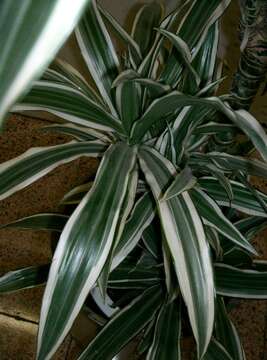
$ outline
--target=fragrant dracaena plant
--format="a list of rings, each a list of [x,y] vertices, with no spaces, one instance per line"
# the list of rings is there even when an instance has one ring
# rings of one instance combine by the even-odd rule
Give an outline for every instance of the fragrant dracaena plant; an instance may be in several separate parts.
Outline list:
[[[38,340],[38,360],[50,359],[69,331],[78,313],[87,299],[95,300],[101,314],[94,317],[104,326],[79,359],[112,359],[135,335],[142,334],[138,351],[149,359],[180,359],[181,321],[185,308],[196,343],[196,356],[205,359],[244,359],[243,349],[234,326],[227,314],[229,297],[267,299],[266,263],[252,260],[256,253],[250,241],[258,230],[266,225],[266,207],[267,195],[253,188],[247,176],[267,177],[267,137],[257,120],[244,110],[235,111],[228,105],[229,96],[213,96],[221,80],[216,54],[219,34],[218,21],[230,0],[183,1],[174,12],[164,17],[162,7],[157,3],[142,6],[137,14],[130,34],[108,13],[92,0],[76,30],[77,40],[86,64],[96,86],[95,91],[72,66],[59,61],[53,64],[13,111],[42,110],[58,116],[64,121],[48,127],[48,129],[73,136],[75,140],[62,145],[31,149],[17,158],[2,164],[0,168],[0,195],[2,199],[30,184],[58,166],[81,156],[103,157],[94,181],[76,188],[64,197],[63,203],[77,205],[71,216],[56,214],[37,214],[6,225],[10,227],[51,230],[61,232],[51,265],[35,266],[11,272],[0,279],[1,293],[39,285],[47,281],[42,307]],[[237,136],[251,143],[262,157],[263,161],[247,159],[239,154],[246,147],[236,141]],[[120,39],[123,50],[119,57],[113,45],[107,27]]]

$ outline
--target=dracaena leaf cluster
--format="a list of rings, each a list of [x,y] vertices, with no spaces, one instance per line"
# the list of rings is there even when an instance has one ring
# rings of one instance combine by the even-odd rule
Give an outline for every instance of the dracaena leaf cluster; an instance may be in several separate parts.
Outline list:
[[[229,106],[229,95],[216,96],[222,77],[217,51],[219,38],[219,20],[230,1],[182,1],[175,11],[166,15],[158,2],[142,6],[136,15],[130,34],[105,10],[94,1],[90,2],[75,31],[80,50],[94,83],[91,87],[87,80],[67,63],[56,60],[26,96],[14,106],[13,111],[45,111],[63,119],[45,129],[72,136],[74,140],[66,144],[34,149],[0,165],[0,198],[5,198],[40,178],[59,165],[83,156],[99,157],[101,161],[94,180],[76,188],[64,196],[62,203],[72,208],[72,214],[36,214],[3,226],[24,229],[51,230],[60,234],[52,263],[12,271],[0,279],[0,293],[46,284],[39,327],[37,359],[42,360],[51,358],[69,331],[81,308],[85,305],[102,328],[78,359],[112,359],[132,339],[138,335],[139,343],[137,352],[148,359],[180,359],[185,324],[184,319],[188,319],[187,330],[195,339],[197,357],[204,359],[246,359],[234,325],[227,314],[230,298],[267,299],[267,264],[259,259],[251,241],[266,224],[267,195],[251,186],[250,176],[267,177],[267,137],[259,122],[245,110],[235,111]],[[256,149],[262,160],[253,160],[248,154]],[[120,52],[113,44],[111,35],[119,40]]]

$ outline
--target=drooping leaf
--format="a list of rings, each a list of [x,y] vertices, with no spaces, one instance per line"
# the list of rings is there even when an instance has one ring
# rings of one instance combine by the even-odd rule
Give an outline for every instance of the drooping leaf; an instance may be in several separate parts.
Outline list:
[[[253,215],[262,217],[266,217],[267,215],[265,211],[255,197],[244,185],[238,182],[231,180],[231,185],[233,192],[233,198],[230,203],[228,196],[221,185],[217,179],[210,177],[203,177],[198,179],[198,183],[204,191],[218,203],[218,205],[225,206],[236,209],[249,215]],[[259,197],[260,195],[263,201],[267,202],[267,195],[266,195],[258,190]]]
[[[267,271],[260,271],[243,269],[239,269],[228,265],[217,263],[215,267],[216,290],[219,295],[232,297],[236,298],[255,299],[267,299]]]
[[[69,216],[56,213],[39,213],[41,214],[32,215],[27,217],[21,218],[15,221],[2,225],[0,225],[0,229],[13,228],[23,229],[28,230],[39,230],[52,231],[61,232],[69,218]]]
[[[74,188],[65,194],[61,201],[61,204],[67,205],[74,204],[79,204],[83,198],[91,188],[93,185],[93,181],[90,181],[90,182],[80,185]]]
[[[68,86],[56,83],[45,81],[40,81],[35,83],[31,91],[24,97],[22,101],[11,110],[15,112],[22,111],[46,111],[66,120],[73,123],[87,127],[91,127],[100,130],[115,131],[113,130],[121,131],[121,126],[119,120],[111,115],[98,104],[93,101],[80,92]]]
[[[65,337],[82,306],[85,299],[101,272],[112,246],[122,204],[126,192],[130,174],[135,164],[135,149],[130,147],[123,143],[118,143],[111,146],[106,153],[98,170],[94,184],[89,193],[85,196],[68,221],[61,235],[53,260],[43,300],[38,339],[38,359],[46,359],[51,357]],[[110,168],[113,172],[114,177],[110,178]]]
[[[29,185],[60,165],[71,161],[82,156],[91,156],[95,157],[102,156],[107,146],[97,142],[71,142],[66,144],[53,146],[32,148],[16,158],[6,161],[0,165],[0,199],[3,199]]]
[[[83,360],[88,359],[92,360],[107,359],[111,359],[136,335],[144,328],[147,323],[149,323],[160,306],[163,300],[162,290],[161,290],[160,286],[155,286],[148,289],[113,317],[88,346],[79,358],[79,360]]]
[[[115,49],[102,19],[95,0],[92,0],[87,8],[85,13],[76,29],[76,36],[84,59],[99,91],[105,101],[109,107],[113,115],[116,115],[116,111],[113,105],[111,91],[112,84],[118,73],[119,61]]]
[[[178,301],[173,301],[170,303],[166,303],[162,306],[160,311],[158,315],[157,321],[155,326],[154,337],[152,344],[148,352],[146,359],[149,360],[158,360],[166,358],[170,360],[180,360],[181,358],[180,340],[181,334],[181,310],[180,305]]]
[[[75,26],[80,16],[86,5],[91,0],[77,0],[75,3],[71,0],[57,0],[37,1],[25,0],[19,3],[16,1],[2,0],[0,6],[0,46],[1,50],[0,61],[0,76],[1,80],[0,91],[0,124],[2,125],[5,114],[18,98],[30,88],[32,81],[39,77],[45,68],[56,54]],[[29,31],[29,24],[32,25]]]
[[[267,166],[264,162],[254,159],[247,159],[239,156],[235,156],[225,153],[212,152],[204,155],[204,159],[206,157],[208,161],[212,161],[216,163],[220,167],[223,169],[233,171],[239,170],[249,175],[259,176],[262,177],[267,178]]]
[[[204,220],[206,224],[216,229],[220,233],[239,246],[245,249],[254,255],[258,253],[256,251],[254,248],[238,230],[225,216],[215,201],[204,192],[199,189],[192,189],[190,192],[191,197],[199,213]]]
[[[214,314],[214,295],[213,274],[209,250],[201,220],[189,195],[185,192],[178,196],[169,200],[163,202],[158,200],[162,193],[176,174],[174,167],[169,161],[154,150],[147,147],[142,147],[139,151],[139,159],[142,170],[157,202],[161,223],[166,240],[171,253],[175,269],[183,297],[187,307],[191,324],[198,346],[198,352],[200,357],[205,353],[212,334]]]
[[[103,99],[99,95],[92,87],[88,82],[81,74],[80,72],[76,70],[73,66],[61,59],[56,58],[51,65],[45,72],[42,77],[42,79],[54,82],[54,81],[62,83],[63,85],[67,85],[73,87],[77,90],[81,91],[85,95],[95,102],[105,106]]]
[[[29,288],[35,287],[41,285],[45,283],[47,279],[50,265],[42,265],[40,266],[35,266],[24,268],[18,270],[12,271],[0,277],[0,294],[5,293],[16,291]]]
[[[193,175],[192,170],[188,167],[187,167],[181,171],[175,178],[175,179],[168,189],[166,191],[163,196],[161,200],[164,201],[171,199],[172,197],[180,195],[182,192],[190,190],[196,184],[197,180]]]
[[[191,64],[192,62],[192,58],[190,50],[185,42],[177,35],[163,29],[158,29],[159,32],[164,36],[171,41],[176,50],[176,55],[178,59],[178,61],[180,60],[182,65],[185,66],[185,67],[188,72],[190,76],[190,77],[187,78],[187,83],[190,82],[191,84],[186,86],[187,88],[192,90],[193,93],[197,91],[200,82],[200,78],[198,74],[194,68]]]
[[[240,360],[244,360],[246,359],[240,338],[234,325],[227,313],[223,298],[218,296],[217,298],[216,317],[215,327],[216,337],[225,348],[232,357],[233,359]]]
[[[70,135],[77,139],[78,140],[83,141],[98,140],[104,143],[110,144],[111,140],[111,139],[106,133],[93,129],[86,127],[78,126],[74,124],[55,124],[57,125],[53,125],[47,126],[42,128],[42,130],[52,131],[65,134]]]

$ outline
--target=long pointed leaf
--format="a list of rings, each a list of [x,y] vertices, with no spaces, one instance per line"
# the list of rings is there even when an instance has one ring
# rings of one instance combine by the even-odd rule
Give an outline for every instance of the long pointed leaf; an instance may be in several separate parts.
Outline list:
[[[69,216],[55,213],[42,213],[30,216],[18,219],[18,220],[2,225],[0,225],[0,229],[7,228],[15,228],[27,230],[39,230],[52,231],[61,232],[69,218]]]
[[[244,185],[240,183],[235,181],[230,181],[233,193],[233,199],[230,201],[224,189],[217,179],[210,177],[204,177],[198,179],[198,183],[204,191],[220,205],[225,206],[236,209],[249,215],[253,215],[263,217],[267,217],[267,213],[255,196]],[[266,204],[267,201],[267,195],[259,191],[257,191],[258,194]]]
[[[111,115],[100,106],[82,93],[68,86],[52,82],[44,81],[37,81],[32,89],[12,110],[14,112],[31,110],[32,111],[46,111],[71,122],[85,126],[103,130],[113,131],[116,130],[120,132],[121,128],[119,120]]]
[[[215,267],[216,290],[219,295],[233,297],[237,298],[254,299],[267,299],[267,271],[261,271],[240,269],[227,265],[218,263]]]
[[[0,76],[1,80],[0,89],[0,124],[3,124],[3,117],[19,96],[26,92],[30,86],[32,81],[40,76],[42,72],[56,54],[75,26],[80,16],[86,5],[90,0],[78,0],[74,2],[71,0],[54,0],[40,1],[24,0],[21,2],[6,0],[1,0],[0,9],[0,46],[1,50],[0,59]],[[29,30],[29,24],[31,24],[31,28]]]
[[[135,149],[130,147],[123,143],[117,143],[109,148],[104,157],[100,166],[93,186],[69,219],[61,235],[53,260],[43,300],[38,339],[38,360],[49,359],[56,350],[65,337],[79,312],[88,293],[95,283],[104,265],[112,246],[121,208],[128,184],[130,174],[135,164]],[[110,178],[110,168],[113,172],[114,177]]]
[[[169,360],[180,360],[181,358],[180,340],[181,334],[181,313],[180,304],[176,301],[172,301],[174,302],[164,304],[161,309],[159,313],[155,327],[154,337],[153,342],[149,350],[147,355],[146,360],[160,360],[165,358]]]
[[[1,277],[0,278],[0,294],[3,293],[11,292],[33,287],[41,285],[45,283],[47,279],[50,265],[44,265],[38,266],[29,267],[9,272]]]
[[[153,317],[163,300],[163,296],[161,288],[158,286],[154,286],[147,290],[117,314],[110,321],[89,345],[78,359],[80,360],[84,360],[88,359],[93,360],[108,359],[112,359],[134,336],[138,334]]]
[[[253,254],[257,254],[256,250],[253,247],[231,222],[226,218],[220,208],[213,199],[209,197],[206,193],[198,189],[194,189],[190,191],[190,194],[198,211],[202,218],[204,218],[206,224],[216,229],[220,233],[239,246],[245,249]]]
[[[20,190],[37,180],[60,165],[71,161],[82,156],[90,156],[97,157],[102,155],[106,149],[106,146],[100,143],[94,142],[85,142],[81,143],[71,142],[66,144],[53,146],[32,148],[16,158],[6,161],[0,165],[0,199],[3,199]]]
[[[118,59],[110,37],[106,29],[96,4],[96,0],[92,0],[89,5],[83,17],[76,30],[76,36],[84,59],[100,93],[114,115],[117,113],[113,105],[111,91],[112,84],[118,73],[119,60]]]
[[[205,352],[212,334],[214,315],[214,293],[213,274],[209,250],[201,220],[188,193],[185,192],[178,196],[169,200],[163,202],[159,200],[161,194],[176,174],[175,170],[171,163],[154,150],[147,147],[142,147],[139,152],[140,164],[147,181],[151,188],[158,206],[162,226],[172,257],[180,287],[183,297],[187,307],[191,324],[198,346],[198,350],[200,358]]]

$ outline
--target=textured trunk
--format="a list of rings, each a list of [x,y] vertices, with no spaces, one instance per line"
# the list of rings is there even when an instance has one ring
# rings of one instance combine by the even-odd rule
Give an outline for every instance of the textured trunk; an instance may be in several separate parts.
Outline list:
[[[238,69],[235,75],[232,88],[232,93],[234,97],[234,107],[248,109],[258,91],[260,84],[264,81],[267,70],[267,0],[240,0],[241,17],[240,24],[241,56]]]

